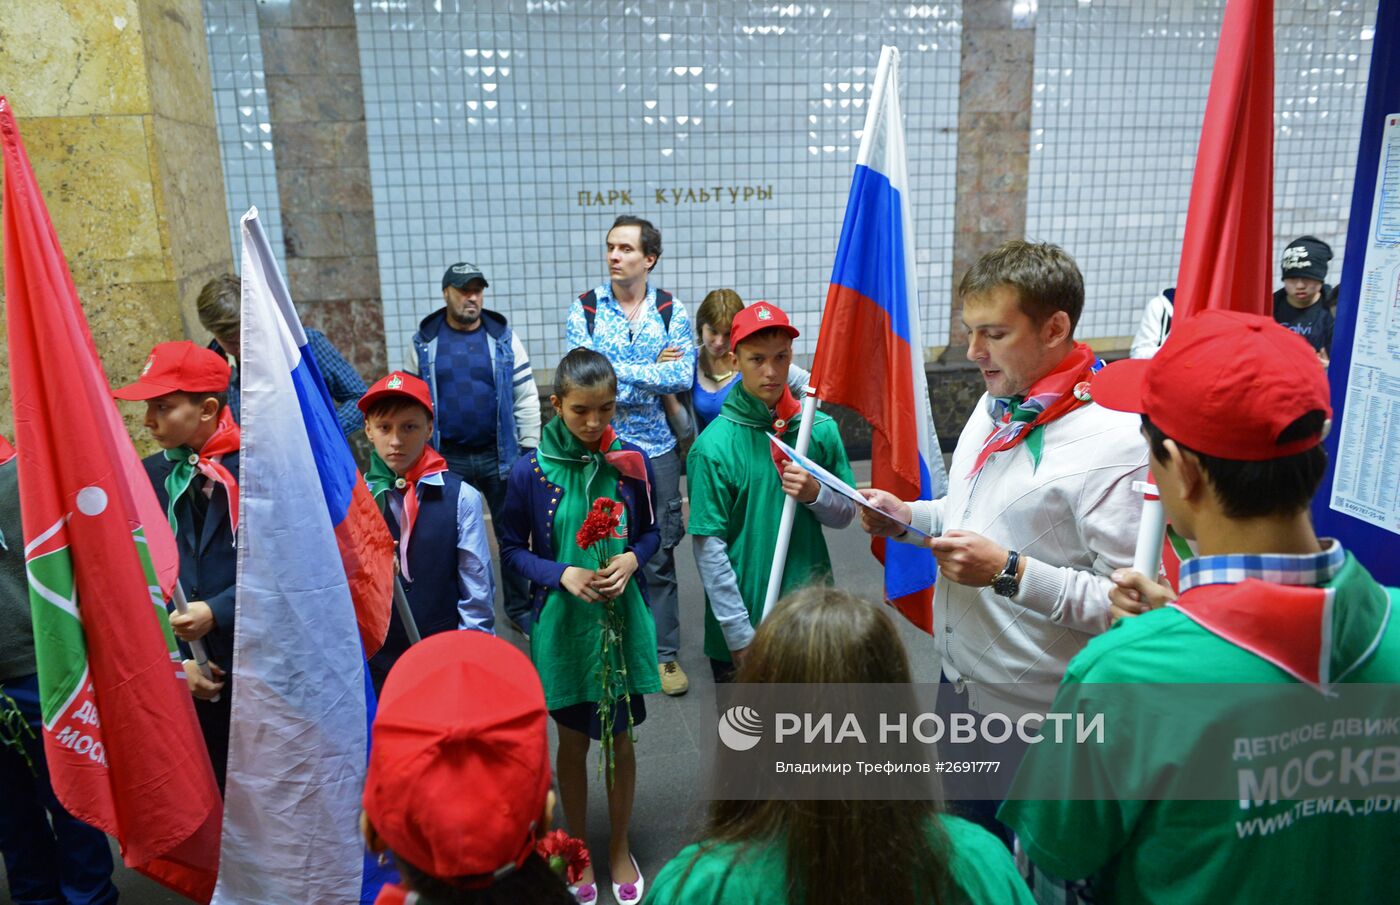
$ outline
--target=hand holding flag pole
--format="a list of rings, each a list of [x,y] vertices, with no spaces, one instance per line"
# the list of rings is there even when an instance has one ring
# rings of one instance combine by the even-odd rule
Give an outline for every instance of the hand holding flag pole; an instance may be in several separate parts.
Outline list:
[[[194,660],[198,666],[202,675],[207,679],[213,681],[213,676],[210,668],[206,650],[202,640],[196,639],[187,642]],[[177,582],[172,589],[172,600],[179,614],[186,615],[189,611],[188,603],[182,587]],[[217,697],[211,700],[217,701]]]
[[[796,513],[797,499],[788,495],[784,501],[775,551],[765,598],[763,613],[764,619],[771,610],[779,597],[784,574],[786,556],[790,544],[792,528]],[[815,390],[810,386],[803,388],[803,398],[798,437],[795,449],[800,455],[807,456],[815,413],[816,397]]]

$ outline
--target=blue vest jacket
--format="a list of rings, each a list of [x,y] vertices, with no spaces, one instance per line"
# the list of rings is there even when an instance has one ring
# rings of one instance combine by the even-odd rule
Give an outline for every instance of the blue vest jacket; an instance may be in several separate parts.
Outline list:
[[[457,629],[460,623],[457,542],[458,525],[457,517],[461,478],[449,471],[441,473],[443,485],[417,483],[419,505],[408,552],[408,567],[412,580],[400,579],[421,637]],[[376,667],[387,671],[409,646],[407,634],[396,608],[393,613],[384,645],[371,661]],[[401,528],[388,509],[387,496],[381,497],[381,509],[392,536],[398,542]]]

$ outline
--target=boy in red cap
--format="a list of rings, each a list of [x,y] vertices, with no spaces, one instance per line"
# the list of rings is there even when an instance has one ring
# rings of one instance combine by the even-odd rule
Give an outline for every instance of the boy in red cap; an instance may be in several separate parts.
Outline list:
[[[831,564],[821,526],[844,528],[855,515],[855,504],[819,484],[810,474],[780,457],[766,435],[770,432],[794,446],[800,427],[801,406],[788,385],[793,339],[799,335],[782,309],[761,300],[741,310],[732,320],[729,363],[741,379],[727,397],[718,416],[697,439],[687,459],[690,500],[690,531],[707,602],[704,647],[717,682],[729,682],[762,617],[785,493],[799,500],[784,571],[781,595],[813,583],[830,582]],[[816,413],[807,456],[849,484],[854,479],[837,425],[828,415]]]
[[[421,902],[455,905],[478,902],[509,902],[521,905],[573,905],[573,896],[536,850],[537,840],[547,832],[553,807],[544,692],[530,660],[506,642],[478,633],[446,633],[426,640],[404,653],[385,682],[372,730],[372,745],[363,798],[362,833],[371,852],[391,852],[406,887],[385,887],[376,901],[380,905]]]
[[[365,431],[373,446],[366,480],[397,543],[398,574],[421,638],[458,628],[494,633],[494,588],[480,492],[449,470],[446,461],[428,442],[434,429],[430,388],[421,379],[397,370],[376,382],[357,404],[365,416]],[[399,613],[395,609],[383,648],[369,662],[376,689],[380,688],[390,668],[409,646],[409,638]]]
[[[187,614],[171,613],[170,624],[185,656],[185,670],[219,787],[224,787],[232,693],[226,686],[233,655],[237,550],[239,429],[226,406],[230,367],[220,355],[186,341],[158,343],[150,354],[137,381],[112,391],[116,399],[146,402],[145,426],[163,450],[142,460],[159,500],[171,523],[179,551],[181,586],[189,603]],[[215,680],[206,680],[190,658],[187,642],[203,640]]]
[[[1385,854],[1400,836],[1400,813],[1341,798],[1307,802],[1286,799],[1321,797],[1299,786],[1346,780],[1344,760],[1356,756],[1359,787],[1384,780],[1383,752],[1362,749],[1394,741],[1303,739],[1274,751],[1247,742],[1287,737],[1303,720],[1297,703],[1260,708],[1260,685],[1305,685],[1331,699],[1341,683],[1400,683],[1400,592],[1380,586],[1337,541],[1315,537],[1309,515],[1310,500],[1327,465],[1322,443],[1331,416],[1327,379],[1307,341],[1265,317],[1209,310],[1177,325],[1156,358],[1111,364],[1092,381],[1093,397],[1104,407],[1141,414],[1153,474],[1173,529],[1196,543],[1200,555],[1182,564],[1179,599],[1136,574],[1117,577],[1116,607],[1138,612],[1150,598],[1171,603],[1120,621],[1072,660],[1051,710],[1067,713],[1093,706],[1105,716],[1106,741],[1098,744],[1051,744],[1049,732],[1027,755],[999,818],[1013,827],[1032,862],[1055,878],[1088,883],[1095,902],[1400,901],[1400,877]],[[1207,800],[1182,785],[1203,775],[1227,777],[1232,798],[1238,773],[1239,800]],[[1134,683],[1160,683],[1152,695],[1116,707]],[[1160,685],[1211,683],[1207,696],[1161,689]],[[1276,700],[1307,703],[1296,690],[1278,689]],[[1272,768],[1283,781],[1250,786]],[[1041,800],[1047,791],[1073,800]],[[1375,753],[1377,770],[1364,766]]]

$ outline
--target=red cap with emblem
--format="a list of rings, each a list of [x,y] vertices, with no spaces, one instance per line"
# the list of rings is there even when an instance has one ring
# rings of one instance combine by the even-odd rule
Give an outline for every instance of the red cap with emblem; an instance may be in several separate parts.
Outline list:
[[[423,406],[431,415],[433,411],[431,393],[427,384],[419,378],[401,371],[394,371],[379,380],[363,395],[356,405],[363,412],[367,412],[374,403],[386,397],[399,396],[413,400]]]
[[[1331,418],[1330,395],[1325,369],[1306,340],[1267,317],[1224,310],[1207,310],[1173,326],[1169,338],[1153,358],[1111,363],[1092,379],[1092,399],[1108,409],[1145,414],[1165,435],[1188,448],[1213,457],[1239,461],[1263,461],[1301,453],[1320,443],[1327,431],[1280,444],[1279,435],[1303,415],[1319,410]]]
[[[776,328],[786,333],[793,338],[799,337],[799,331],[791,325],[787,315],[781,309],[769,302],[760,300],[744,308],[734,316],[731,328],[731,352],[735,350],[740,342],[752,335],[763,330]]]
[[[532,851],[551,782],[545,700],[540,680],[530,660],[507,642],[476,631],[448,631],[429,637],[409,648],[392,668],[384,685],[372,731],[372,744],[362,803],[371,824],[395,854],[434,877],[449,880],[469,878],[461,884],[472,889],[488,886],[520,866]]]
[[[211,350],[200,347],[189,341],[174,341],[157,344],[150,354],[137,380],[111,391],[114,398],[130,401],[148,400],[175,392],[198,393],[220,393],[228,391],[231,371],[227,359]]]

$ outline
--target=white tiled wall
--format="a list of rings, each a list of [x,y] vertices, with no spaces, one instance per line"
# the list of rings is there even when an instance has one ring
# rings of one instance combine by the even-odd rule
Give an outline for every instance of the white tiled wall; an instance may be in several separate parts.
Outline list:
[[[537,367],[551,367],[564,352],[563,323],[571,299],[605,279],[602,240],[614,216],[625,212],[649,218],[662,230],[664,251],[654,279],[693,308],[711,288],[733,287],[747,300],[766,298],[790,309],[804,335],[798,352],[811,352],[838,239],[860,130],[881,43],[900,46],[919,266],[929,345],[946,342],[948,268],[951,256],[961,4],[899,5],[871,2],[781,3],[600,0],[471,3],[447,0],[356,2],[388,348],[399,349],[420,318],[441,305],[441,272],[457,259],[477,263],[491,282],[486,304],[505,313],[525,338]],[[580,192],[603,193],[604,204],[580,205]],[[610,191],[627,192],[633,205],[606,198]],[[771,200],[758,200],[758,187],[773,191]]]
[[[1223,0],[1042,0],[1038,3],[1027,235],[1063,244],[1085,273],[1087,301],[1080,334],[1088,338],[1132,335],[1147,299],[1175,281],[1198,140],[1218,38]],[[1340,274],[1377,0],[1277,0],[1275,7],[1275,262],[1289,239],[1311,232],[1331,244],[1336,254],[1328,278],[1334,283]]]
[[[277,258],[282,258],[283,238],[258,22],[254,0],[203,0],[216,118],[224,177],[234,269],[238,270],[241,260],[239,221],[249,207],[256,206]]]

